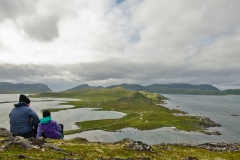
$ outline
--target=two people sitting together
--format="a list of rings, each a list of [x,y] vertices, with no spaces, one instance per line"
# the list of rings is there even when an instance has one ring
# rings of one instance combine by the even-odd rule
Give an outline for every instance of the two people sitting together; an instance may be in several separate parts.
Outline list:
[[[63,132],[63,125],[58,123],[51,118],[51,114],[48,110],[43,111],[43,118],[40,120],[38,116],[30,107],[30,99],[26,96],[22,94],[21,94],[19,98],[19,102],[13,106],[15,106],[12,110],[9,115],[10,119],[10,131],[13,135],[14,136],[21,136],[25,138],[29,138],[31,137],[38,138],[42,137],[46,138],[61,139],[64,137]]]

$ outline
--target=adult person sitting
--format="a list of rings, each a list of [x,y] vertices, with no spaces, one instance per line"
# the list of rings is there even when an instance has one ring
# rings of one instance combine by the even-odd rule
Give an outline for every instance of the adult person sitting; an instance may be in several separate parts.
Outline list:
[[[14,136],[21,136],[25,138],[36,137],[37,128],[38,124],[40,121],[38,116],[30,107],[30,99],[24,95],[22,93],[19,98],[19,103],[13,105],[15,106],[12,110],[9,115],[10,119],[10,131],[13,135]]]

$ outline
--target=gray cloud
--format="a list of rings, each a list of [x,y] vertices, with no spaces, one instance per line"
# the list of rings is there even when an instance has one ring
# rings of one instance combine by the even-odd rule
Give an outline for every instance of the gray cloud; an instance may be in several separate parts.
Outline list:
[[[55,3],[55,5],[50,2],[44,1],[32,1],[24,0],[20,1],[8,0],[1,0],[0,3],[0,23],[6,21],[4,20],[9,20],[13,21],[15,25],[20,29],[18,30],[23,30],[29,37],[39,41],[51,41],[58,37],[59,35],[58,23],[60,19],[60,16],[62,16],[69,11],[68,10],[67,8],[63,9],[62,7],[63,3]],[[40,9],[38,8],[45,3],[45,9]],[[54,12],[52,9],[54,6]]]
[[[238,70],[229,69],[224,67],[218,70],[213,71],[209,68],[193,69],[185,65],[176,67],[170,66],[163,66],[158,63],[140,63],[132,61],[112,59],[94,63],[85,63],[69,65],[62,65],[58,66],[48,65],[20,65],[20,66],[9,64],[0,65],[0,72],[1,76],[0,81],[5,81],[19,83],[19,82],[36,83],[44,83],[54,90],[63,90],[82,84],[87,83],[91,85],[107,85],[125,83],[135,83],[144,85],[156,83],[181,83],[204,84],[202,83],[212,84],[218,86],[230,86],[239,85],[238,79],[240,78]]]
[[[12,19],[14,20],[18,18],[16,17],[20,17],[26,15],[31,14],[35,12],[35,4],[37,4],[33,1],[23,0],[19,1],[11,0],[1,0],[0,3],[0,22],[5,20],[8,19]]]
[[[58,37],[59,35],[58,25],[59,17],[56,15],[39,15],[41,16],[37,16],[29,17],[26,19],[26,21],[21,22],[23,27],[23,29],[27,34],[30,37],[40,41],[51,41]]]

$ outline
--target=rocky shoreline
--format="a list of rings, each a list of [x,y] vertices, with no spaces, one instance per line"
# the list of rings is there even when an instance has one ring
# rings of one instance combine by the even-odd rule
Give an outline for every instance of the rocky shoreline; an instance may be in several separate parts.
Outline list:
[[[201,129],[201,130],[200,132],[207,135],[220,135],[222,134],[218,131],[213,131],[211,132],[207,130],[207,128],[214,127],[221,127],[221,124],[219,124],[211,120],[210,118],[201,116],[202,117],[196,117],[196,118],[199,122],[199,124],[198,124]]]

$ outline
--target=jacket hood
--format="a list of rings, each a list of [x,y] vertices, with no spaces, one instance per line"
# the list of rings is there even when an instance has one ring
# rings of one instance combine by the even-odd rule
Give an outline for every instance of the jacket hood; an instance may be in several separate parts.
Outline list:
[[[47,116],[49,117],[45,117],[40,120],[40,123],[45,124],[49,123],[51,120],[51,116]]]
[[[25,102],[20,102],[16,104],[14,104],[15,107],[28,106]]]

